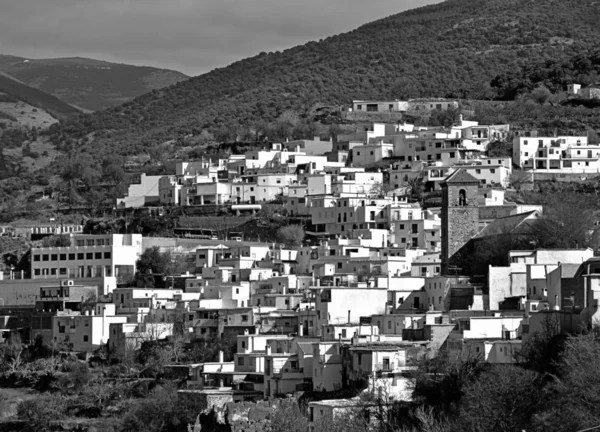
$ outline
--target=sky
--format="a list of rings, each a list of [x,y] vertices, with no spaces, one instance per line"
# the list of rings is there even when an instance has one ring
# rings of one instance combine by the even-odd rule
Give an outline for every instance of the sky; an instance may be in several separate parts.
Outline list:
[[[30,58],[86,57],[115,62],[172,69],[194,76],[262,52],[278,51],[352,30],[366,23],[413,8],[440,2],[439,0],[169,0],[0,0],[0,53]]]

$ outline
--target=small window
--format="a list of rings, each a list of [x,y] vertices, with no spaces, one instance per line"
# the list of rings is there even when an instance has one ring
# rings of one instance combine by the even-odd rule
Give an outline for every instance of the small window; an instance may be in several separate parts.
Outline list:
[[[88,335],[84,335],[83,338],[83,342],[88,342],[89,338],[88,339]]]
[[[104,252],[104,259],[111,259],[111,252]]]
[[[238,365],[240,366],[244,366],[244,358],[242,357],[238,357]]]

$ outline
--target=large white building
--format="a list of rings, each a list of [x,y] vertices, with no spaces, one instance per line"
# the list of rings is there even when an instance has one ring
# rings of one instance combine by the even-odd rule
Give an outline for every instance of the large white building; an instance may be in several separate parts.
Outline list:
[[[68,247],[53,247],[31,248],[31,277],[35,279],[60,277],[69,278],[82,278],[115,277],[127,280],[133,278],[135,274],[136,262],[142,252],[142,234],[111,234],[95,235],[74,234],[70,236],[71,243]]]
[[[600,145],[594,144],[589,144],[586,136],[535,137],[534,137],[518,136],[513,139],[513,160],[515,164],[524,169],[553,173],[591,173],[600,172]]]

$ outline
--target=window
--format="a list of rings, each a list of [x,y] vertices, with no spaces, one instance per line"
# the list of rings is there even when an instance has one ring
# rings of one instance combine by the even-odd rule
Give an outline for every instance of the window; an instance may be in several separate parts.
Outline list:
[[[84,253],[77,253],[77,259],[79,260],[83,260],[84,258]]]
[[[76,246],[79,247],[83,247],[85,244],[86,243],[82,240],[77,240],[76,242]]]
[[[86,254],[86,259],[90,259],[89,260],[93,259],[93,253],[89,252],[87,253]]]
[[[248,320],[248,315],[241,315],[241,318],[242,322],[247,322]]]
[[[104,239],[100,239],[96,240],[97,247],[98,246],[104,246],[105,242]]]
[[[92,239],[88,239],[87,242],[87,246],[94,246],[94,240]]]
[[[95,259],[100,260],[98,259],[102,259],[102,253],[100,252],[95,252]]]
[[[40,260],[40,255],[34,255],[34,260],[35,262],[39,262]]]
[[[69,253],[68,256],[68,260],[75,260],[75,254],[73,253]]]
[[[244,358],[242,357],[238,357],[238,365],[240,366],[244,366]]]
[[[490,171],[493,175],[496,171],[495,169],[490,169]]]
[[[442,302],[442,298],[440,295],[438,299],[438,304],[440,304],[441,306]]]
[[[89,338],[88,339],[88,335],[84,335],[83,338],[83,342],[88,342]]]
[[[450,158],[455,158],[455,152],[450,152],[449,155]]]
[[[476,169],[476,174],[481,174],[481,169]]]
[[[65,261],[67,259],[67,255],[63,253],[59,255],[61,261]]]
[[[418,224],[412,224],[412,232],[413,234],[417,234],[418,232]]]
[[[111,259],[111,252],[104,252],[104,259]]]

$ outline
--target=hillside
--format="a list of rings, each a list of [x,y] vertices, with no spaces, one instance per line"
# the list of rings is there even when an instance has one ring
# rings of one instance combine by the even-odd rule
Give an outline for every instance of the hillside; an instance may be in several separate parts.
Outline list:
[[[51,94],[72,105],[91,111],[99,110],[119,105],[147,92],[169,86],[188,78],[185,74],[174,71],[147,67],[141,67],[83,58],[33,59],[4,55],[0,55],[0,70],[30,86]]]
[[[21,102],[45,111],[53,117],[57,119],[66,119],[82,112],[78,109],[49,94],[37,89],[24,84],[3,73],[0,73],[0,94],[4,94],[0,100],[5,103],[16,103]],[[44,118],[49,122],[42,127],[48,127],[50,123],[50,118]],[[10,115],[10,112],[6,112],[4,109],[0,108],[0,110]]]
[[[144,147],[206,129],[214,132],[224,128],[230,130],[273,120],[286,110],[294,110],[302,115],[313,103],[348,104],[355,98],[397,98],[427,96],[444,96],[466,98],[488,97],[491,90],[489,83],[497,75],[522,69],[525,65],[552,59],[564,59],[590,50],[600,42],[600,10],[595,0],[576,0],[568,2],[553,0],[449,0],[442,3],[413,10],[370,23],[350,32],[275,53],[263,53],[161,90],[157,90],[117,107],[64,124],[59,133],[64,137],[82,137],[94,131],[105,131],[93,142],[95,150],[110,145],[110,151],[135,152]]]

